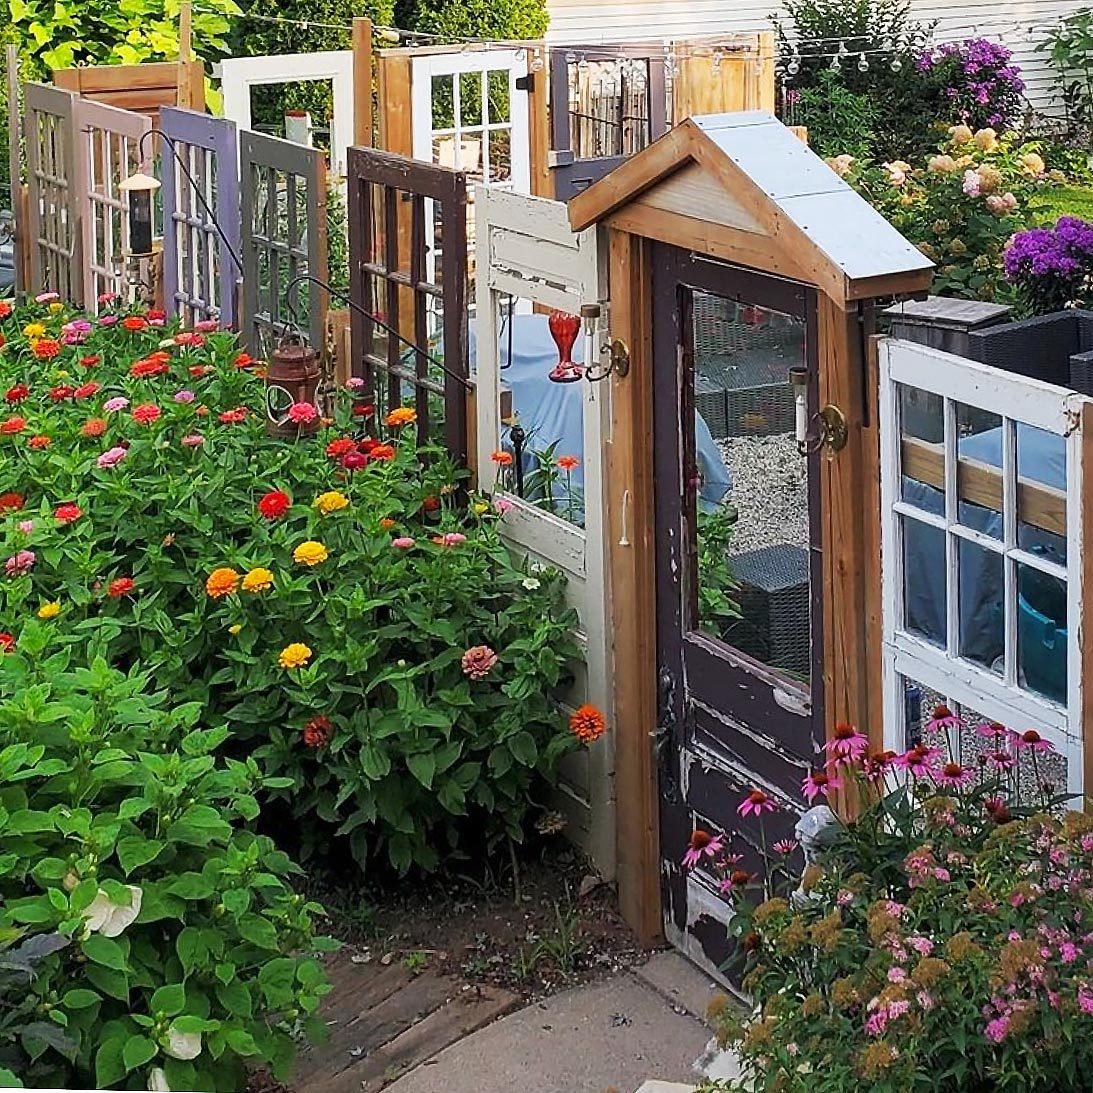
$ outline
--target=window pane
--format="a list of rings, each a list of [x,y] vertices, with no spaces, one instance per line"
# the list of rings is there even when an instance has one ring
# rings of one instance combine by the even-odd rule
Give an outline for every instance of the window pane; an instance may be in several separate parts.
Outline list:
[[[482,73],[470,72],[459,75],[460,87],[460,128],[482,125]]]
[[[1066,583],[1026,565],[1017,565],[1018,598],[1018,671],[1021,686],[1060,703],[1066,702],[1067,652]]]
[[[1024,549],[1065,565],[1066,558],[1066,502],[1065,498],[1067,467],[1065,438],[1028,425],[1017,425],[1018,509],[1018,544]]]
[[[1003,538],[1002,437],[1002,422],[1000,416],[958,402],[955,407],[958,452],[957,487],[959,523],[998,539]]]
[[[903,543],[904,625],[907,630],[942,648],[946,647],[946,568],[945,533],[939,529],[910,518],[901,517]]]
[[[432,80],[432,129],[437,130],[453,128],[455,123],[454,113],[453,80],[452,75],[433,75]]]
[[[899,385],[899,399],[901,430],[901,498],[907,503],[936,515],[945,515],[944,491],[943,401],[940,396],[905,385]]]
[[[960,655],[1000,675],[1003,671],[1004,641],[1003,593],[1003,556],[965,539],[958,539],[958,585],[960,620]]]
[[[810,669],[808,460],[797,451],[795,436],[794,393],[789,381],[789,368],[806,366],[804,322],[772,311],[695,291],[693,298],[694,419],[691,450],[696,462],[688,479],[697,520],[697,621],[702,629],[793,680],[808,681]]]

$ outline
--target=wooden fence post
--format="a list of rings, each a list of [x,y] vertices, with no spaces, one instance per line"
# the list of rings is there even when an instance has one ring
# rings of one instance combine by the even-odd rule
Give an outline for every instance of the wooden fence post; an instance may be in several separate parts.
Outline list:
[[[372,147],[374,142],[373,127],[373,26],[371,18],[359,17],[353,19],[352,36],[354,99],[354,130],[353,139],[355,146]]]

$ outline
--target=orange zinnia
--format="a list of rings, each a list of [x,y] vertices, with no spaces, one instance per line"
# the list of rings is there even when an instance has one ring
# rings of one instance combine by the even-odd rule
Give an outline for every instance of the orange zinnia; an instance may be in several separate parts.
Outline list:
[[[32,347],[34,355],[39,359],[51,359],[57,357],[61,350],[61,343],[54,339],[48,338],[42,338],[35,340]]]
[[[214,599],[223,597],[235,591],[239,581],[239,574],[233,569],[229,567],[222,567],[214,570],[206,580],[206,591],[209,596]]]
[[[568,472],[579,466],[580,460],[575,456],[569,455],[565,455],[557,458],[557,466],[562,469]]]
[[[574,736],[582,743],[589,744],[599,739],[606,730],[606,722],[603,714],[596,706],[589,704],[584,704],[574,711],[569,720],[569,727]]]
[[[107,427],[107,422],[101,418],[90,418],[81,429],[84,436],[91,438],[102,436]]]
[[[417,420],[417,415],[415,409],[408,407],[399,407],[390,411],[386,416],[385,421],[388,426],[395,427],[399,427],[413,423]]]
[[[511,466],[514,462],[512,453],[500,450],[492,453],[490,457],[491,461],[500,466],[505,467]]]
[[[52,439],[47,435],[34,435],[28,441],[28,446],[33,449],[39,450],[48,448],[52,444]]]

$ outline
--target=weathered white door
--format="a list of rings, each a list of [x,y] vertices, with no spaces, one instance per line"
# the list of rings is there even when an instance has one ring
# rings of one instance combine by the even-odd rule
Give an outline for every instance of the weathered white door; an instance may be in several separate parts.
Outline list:
[[[569,699],[574,707],[587,701],[610,715],[611,697],[602,454],[608,414],[609,383],[552,384],[545,375],[558,356],[547,332],[546,308],[578,316],[583,305],[600,302],[595,230],[576,235],[570,229],[564,204],[481,186],[476,193],[477,234],[476,402],[478,486],[508,507],[502,524],[511,548],[566,572],[570,601],[578,615],[585,670]],[[563,772],[561,791],[571,835],[587,849],[605,877],[614,875],[615,849],[612,739],[610,732],[588,751],[581,750]],[[527,477],[518,482],[514,467],[495,462],[495,454],[504,451],[512,459],[511,428],[517,424],[527,435]],[[582,338],[573,359],[594,361],[597,349]]]
[[[1082,396],[1068,390],[916,344],[886,338],[879,344],[885,731],[886,747],[903,749],[939,700],[971,722],[997,722],[1017,730],[1036,729],[1055,746],[1057,756],[1042,760],[1039,777],[1060,792],[1083,792],[1082,673],[1082,598],[1093,591],[1083,587],[1082,553],[1093,546],[1083,542],[1083,457]]]

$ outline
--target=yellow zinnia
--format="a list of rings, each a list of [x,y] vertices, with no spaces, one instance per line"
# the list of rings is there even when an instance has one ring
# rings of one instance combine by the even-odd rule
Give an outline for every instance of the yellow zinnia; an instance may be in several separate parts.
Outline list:
[[[398,407],[388,413],[385,419],[387,425],[393,427],[399,427],[416,422],[417,418],[416,412],[413,408],[407,407]]]
[[[239,574],[233,569],[229,567],[221,567],[214,570],[206,580],[206,592],[212,598],[217,599],[234,592],[239,582]]]
[[[29,323],[24,328],[23,333],[26,337],[31,339],[44,337],[46,333],[46,329],[44,325],[39,323]]]
[[[58,301],[54,301],[49,306],[49,312],[56,314],[64,310],[64,304]]]
[[[304,643],[291,643],[283,649],[279,656],[278,661],[281,667],[285,669],[291,669],[301,667],[307,664],[313,654],[311,649]]]
[[[346,508],[349,504],[349,500],[341,493],[337,491],[328,491],[319,495],[312,504],[324,515]]]
[[[327,549],[322,543],[308,540],[302,543],[294,550],[293,557],[297,563],[308,566],[315,566],[325,561],[329,556]]]
[[[234,635],[238,635],[242,629],[242,623],[236,623],[231,625],[228,629],[230,634]]]
[[[273,587],[274,575],[269,569],[259,567],[251,570],[242,579],[242,589],[247,592],[255,593],[268,590]]]
[[[47,620],[55,617],[61,612],[61,605],[59,601],[51,601],[43,604],[38,610],[37,614],[40,619]]]

